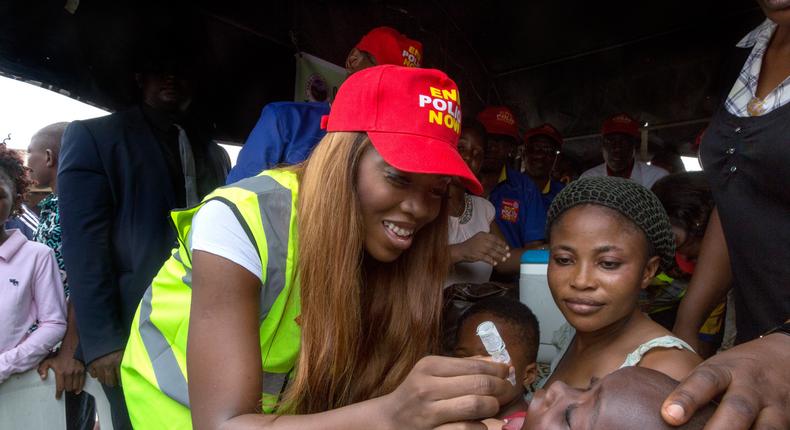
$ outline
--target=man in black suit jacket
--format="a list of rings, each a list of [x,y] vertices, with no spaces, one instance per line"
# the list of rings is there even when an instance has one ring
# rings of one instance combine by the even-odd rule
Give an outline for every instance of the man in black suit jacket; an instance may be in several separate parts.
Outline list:
[[[115,430],[130,428],[120,387],[120,364],[135,311],[147,287],[175,245],[176,238],[169,220],[169,210],[193,204],[224,182],[231,163],[223,149],[203,136],[185,114],[191,100],[191,85],[183,68],[173,62],[155,61],[146,63],[145,72],[135,75],[142,94],[143,103],[139,106],[104,117],[71,123],[64,134],[58,175],[60,216],[62,225],[64,259],[69,274],[80,339],[80,351],[91,375],[102,381],[111,404]]]

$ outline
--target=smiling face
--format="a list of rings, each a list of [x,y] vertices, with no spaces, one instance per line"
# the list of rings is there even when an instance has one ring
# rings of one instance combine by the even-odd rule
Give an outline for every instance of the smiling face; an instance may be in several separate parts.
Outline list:
[[[548,178],[557,157],[559,148],[556,142],[547,136],[543,135],[539,135],[531,137],[525,147],[526,165],[526,173],[533,178]]]
[[[659,264],[659,257],[648,258],[647,240],[643,232],[629,220],[614,210],[602,206],[588,204],[573,207],[560,216],[551,227],[551,256],[548,269],[548,282],[555,302],[569,323],[580,332],[592,332],[605,328],[632,315],[636,308],[639,291],[647,287]]]
[[[572,388],[561,382],[555,382],[546,390],[538,390],[530,404],[523,430],[552,430],[605,429],[609,430],[628,429],[653,430],[678,429],[665,424],[660,415],[660,408],[663,401],[678,383],[673,379],[655,370],[639,367],[627,367],[612,373],[598,381],[594,381],[588,389],[582,390]],[[708,406],[697,413],[690,423],[680,428],[687,429],[700,429],[712,412],[712,408]]]
[[[609,169],[616,173],[622,172],[629,168],[634,161],[635,151],[637,140],[632,136],[621,133],[610,133],[603,136],[602,151],[604,160]]]
[[[357,175],[357,189],[364,227],[364,246],[367,253],[379,262],[392,262],[411,246],[415,235],[419,230],[438,216],[447,193],[450,179],[444,176],[411,173],[398,170],[387,163],[371,144],[360,157]]]

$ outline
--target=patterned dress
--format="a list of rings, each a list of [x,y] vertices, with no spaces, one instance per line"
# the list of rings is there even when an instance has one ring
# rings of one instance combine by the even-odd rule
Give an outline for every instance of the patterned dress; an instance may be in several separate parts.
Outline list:
[[[69,295],[69,290],[63,257],[61,252],[62,244],[62,238],[58,207],[58,198],[56,194],[50,194],[38,204],[40,210],[39,223],[34,235],[34,241],[42,243],[54,250],[55,255],[60,272],[66,298],[68,301]]]

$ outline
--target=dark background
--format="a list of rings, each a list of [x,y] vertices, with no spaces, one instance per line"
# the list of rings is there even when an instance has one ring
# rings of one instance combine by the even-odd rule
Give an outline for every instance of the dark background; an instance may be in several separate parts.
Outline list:
[[[569,139],[563,152],[588,164],[600,157],[597,134],[604,117],[625,111],[651,126],[651,148],[672,147],[684,152],[720,101],[720,66],[739,39],[765,18],[753,0],[554,1],[550,0],[494,1],[369,1],[347,2],[307,0],[271,2],[255,1],[117,1],[81,0],[73,13],[66,10],[69,0],[4,0],[0,2],[0,73],[37,82],[56,91],[66,90],[70,96],[114,111],[135,102],[136,90],[133,77],[141,47],[177,39],[196,56],[195,72],[198,82],[195,109],[212,128],[216,139],[242,143],[266,102],[293,99],[294,54],[301,50],[343,66],[346,54],[370,28],[387,24],[424,43],[424,66],[442,69],[460,84],[466,114],[477,112],[486,103],[508,105],[514,110],[522,130],[550,121]]]

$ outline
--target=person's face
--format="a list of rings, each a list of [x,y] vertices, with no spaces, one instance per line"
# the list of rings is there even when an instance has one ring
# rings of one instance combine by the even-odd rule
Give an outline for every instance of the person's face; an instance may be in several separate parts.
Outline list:
[[[51,150],[46,150],[40,141],[41,137],[34,136],[28,148],[28,158],[27,162],[28,166],[31,170],[31,175],[37,185],[41,187],[50,185],[53,178],[56,173],[54,167],[54,162]]]
[[[790,0],[757,0],[758,3],[767,17],[781,26],[790,26]]]
[[[554,224],[551,230],[550,258],[548,269],[548,282],[555,302],[569,323],[580,332],[593,332],[609,326],[633,314],[636,308],[639,291],[648,286],[657,269],[659,257],[648,258],[646,237],[638,227],[627,221],[614,210],[596,205],[581,205],[568,210]]]
[[[558,154],[558,145],[552,139],[545,136],[535,136],[530,138],[525,147],[526,167],[526,171],[529,176],[538,178],[548,178],[553,167]]]
[[[376,66],[377,64],[373,56],[366,52],[360,50],[356,48],[352,48],[352,49],[347,57],[345,67],[349,75],[370,67]]]
[[[688,259],[694,260],[698,257],[701,245],[701,240],[688,232],[680,226],[672,225],[672,230],[675,238],[676,252]]]
[[[370,144],[359,160],[357,176],[357,188],[364,227],[364,248],[370,256],[379,262],[392,262],[411,246],[417,232],[437,217],[447,194],[450,178],[445,176],[412,173],[400,171],[387,163]]]
[[[659,430],[674,428],[664,423],[660,414],[660,408],[665,397],[670,393],[677,383],[669,377],[655,370],[639,367],[628,367],[614,372],[595,382],[586,390],[573,388],[559,381],[555,382],[546,390],[538,390],[530,404],[522,430],[561,430],[598,429],[615,430],[622,429]]]
[[[458,149],[461,156],[474,175],[478,177],[484,158],[484,142],[482,134],[479,131],[472,128],[466,128],[468,129],[463,129],[459,138]]]
[[[0,170],[0,229],[9,218],[16,198],[17,198],[13,181],[3,170]]]
[[[524,388],[528,386],[534,381],[537,374],[537,368],[536,363],[527,361],[527,357],[531,354],[527,346],[523,342],[512,324],[496,316],[485,313],[478,313],[467,318],[459,328],[457,344],[452,354],[459,357],[489,356],[476,332],[477,328],[482,322],[491,321],[495,324],[500,335],[504,341],[514,367],[517,384],[513,389],[507,399],[506,403],[511,401],[524,392]]]
[[[189,106],[192,99],[192,86],[190,81],[186,78],[173,72],[167,71],[149,72],[138,74],[137,80],[142,92],[144,102],[153,108],[168,112],[184,112]]]
[[[621,172],[625,170],[630,166],[634,159],[636,144],[636,140],[634,137],[620,133],[611,133],[603,136],[602,149],[603,157],[609,169],[615,172]]]
[[[516,147],[516,140],[510,136],[494,134],[488,134],[485,150],[485,164],[491,167],[497,168],[510,159],[514,154]]]

